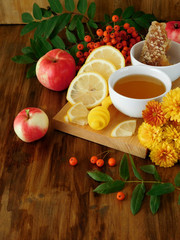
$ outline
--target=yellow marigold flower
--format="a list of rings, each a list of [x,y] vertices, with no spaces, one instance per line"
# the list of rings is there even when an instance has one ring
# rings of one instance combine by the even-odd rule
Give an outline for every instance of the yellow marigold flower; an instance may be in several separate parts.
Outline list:
[[[157,126],[161,126],[165,123],[166,123],[167,118],[166,120],[165,115],[165,114],[162,109],[161,103],[160,103],[156,101],[152,100],[153,101],[149,101],[146,106],[146,109],[142,111],[142,115],[145,122],[149,123],[151,125]]]
[[[165,117],[171,120],[171,121],[175,121],[180,122],[180,88],[178,87],[174,89],[169,91],[163,98],[162,103],[162,108],[165,113]]]
[[[152,149],[153,145],[161,141],[162,134],[162,130],[161,127],[159,127],[153,126],[145,122],[143,122],[140,126],[138,130],[138,138],[141,144],[145,147],[149,149]]]
[[[172,144],[171,144],[166,141],[159,143],[155,145],[150,153],[150,158],[155,164],[160,166],[161,167],[170,167],[174,166],[175,162],[176,164],[178,160],[178,155],[174,148]]]

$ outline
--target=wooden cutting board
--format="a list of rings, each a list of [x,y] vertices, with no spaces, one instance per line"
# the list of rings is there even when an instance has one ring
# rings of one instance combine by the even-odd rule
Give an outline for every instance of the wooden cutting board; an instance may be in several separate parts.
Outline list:
[[[142,122],[144,120],[140,119],[136,119],[137,121],[137,125],[135,134],[131,137],[122,137],[114,138],[110,136],[112,129],[119,123],[126,120],[133,119],[125,115],[120,112],[112,105],[108,108],[111,118],[110,122],[108,126],[102,130],[98,131],[96,131],[92,129],[87,125],[88,126],[81,126],[76,124],[70,123],[64,121],[64,116],[66,115],[67,111],[70,107],[70,103],[68,103],[53,117],[54,128],[60,131],[79,137],[99,144],[112,148],[143,158],[145,158],[147,154],[147,149],[142,146],[139,141],[137,136],[137,132],[138,128]],[[180,86],[180,78],[176,79],[173,83],[172,89],[178,86]]]

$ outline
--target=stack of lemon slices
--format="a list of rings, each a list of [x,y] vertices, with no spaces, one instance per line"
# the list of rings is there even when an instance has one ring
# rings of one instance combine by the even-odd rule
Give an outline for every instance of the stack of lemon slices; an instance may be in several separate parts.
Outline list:
[[[108,93],[108,80],[111,74],[120,68],[125,67],[125,60],[123,56],[120,51],[115,48],[111,46],[105,45],[107,46],[102,46],[97,48],[93,50],[86,60],[85,64],[81,67],[76,77],[74,78],[69,86],[67,93],[67,98],[68,102],[72,105],[68,111],[64,119],[69,122],[75,123],[81,125],[88,125],[88,118],[89,110],[101,104],[103,100],[107,97]],[[112,136],[118,135],[120,131],[113,130]]]

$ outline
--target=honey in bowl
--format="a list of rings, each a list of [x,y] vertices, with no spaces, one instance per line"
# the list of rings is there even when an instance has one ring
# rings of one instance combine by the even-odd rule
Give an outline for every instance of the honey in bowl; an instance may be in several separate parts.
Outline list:
[[[163,82],[158,79],[151,76],[150,76],[138,74],[136,75],[130,75],[122,78],[117,81],[114,86],[114,90],[118,93],[126,97],[138,99],[142,99],[153,98],[159,96],[165,92],[166,90],[166,88]]]

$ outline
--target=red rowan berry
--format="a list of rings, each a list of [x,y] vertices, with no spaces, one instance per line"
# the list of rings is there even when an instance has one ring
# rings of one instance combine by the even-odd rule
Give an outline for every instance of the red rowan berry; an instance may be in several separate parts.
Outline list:
[[[132,35],[133,38],[136,38],[138,35],[139,34],[135,31],[133,31],[131,35]]]
[[[108,45],[112,46],[112,43],[111,42],[107,42],[106,45]]]
[[[124,200],[125,196],[126,195],[122,192],[118,192],[116,198],[117,196],[117,199],[121,201],[122,200]]]
[[[100,47],[100,42],[96,42],[95,44],[94,42],[94,48],[96,48]]]
[[[116,48],[121,49],[122,47],[122,43],[117,43]]]
[[[103,34],[103,30],[101,29],[97,29],[96,33],[97,35],[97,36],[101,37]]]
[[[119,16],[117,15],[113,15],[112,17],[112,21],[115,22],[117,22],[119,20]]]
[[[69,164],[73,166],[77,165],[78,162],[76,157],[71,157],[69,160]]]
[[[84,56],[86,59],[89,55],[89,54],[86,50],[86,52],[84,52]]]
[[[115,166],[116,165],[116,161],[115,158],[109,158],[108,161],[108,165],[111,166]]]
[[[103,40],[105,43],[109,42],[110,38],[108,37],[104,37]]]
[[[90,35],[86,35],[84,38],[85,43],[86,42],[90,42],[91,40],[91,36]]]
[[[117,42],[118,41],[114,38],[113,39],[112,37],[111,42],[114,46]]]
[[[124,29],[128,29],[130,27],[129,23],[126,23],[123,25]]]
[[[103,34],[103,36],[107,37],[111,36],[110,35],[108,31],[104,31]]]
[[[82,51],[78,51],[77,53],[76,51],[76,57],[79,58],[83,57],[83,52]]]
[[[96,165],[99,167],[102,167],[104,164],[104,160],[103,159],[99,159],[96,161]]]
[[[136,42],[137,42],[141,41],[141,37],[139,36],[136,37]]]
[[[112,27],[113,26],[110,25],[106,26],[106,30],[107,32],[111,32],[112,31]]]
[[[83,50],[84,49],[84,45],[82,44],[78,44],[77,47],[78,50]]]
[[[84,57],[80,57],[82,58],[79,58],[79,62],[81,65],[85,62],[85,58]]]
[[[87,45],[88,48],[90,49],[94,48],[94,42],[89,42]]]
[[[90,158],[90,162],[93,164],[96,164],[97,160],[98,160],[97,156],[93,156]]]
[[[120,26],[119,25],[115,25],[114,28],[115,31],[119,31],[120,30]]]
[[[111,33],[110,36],[110,38],[115,38],[115,33]]]
[[[127,46],[127,41],[123,40],[122,43],[123,46]]]

